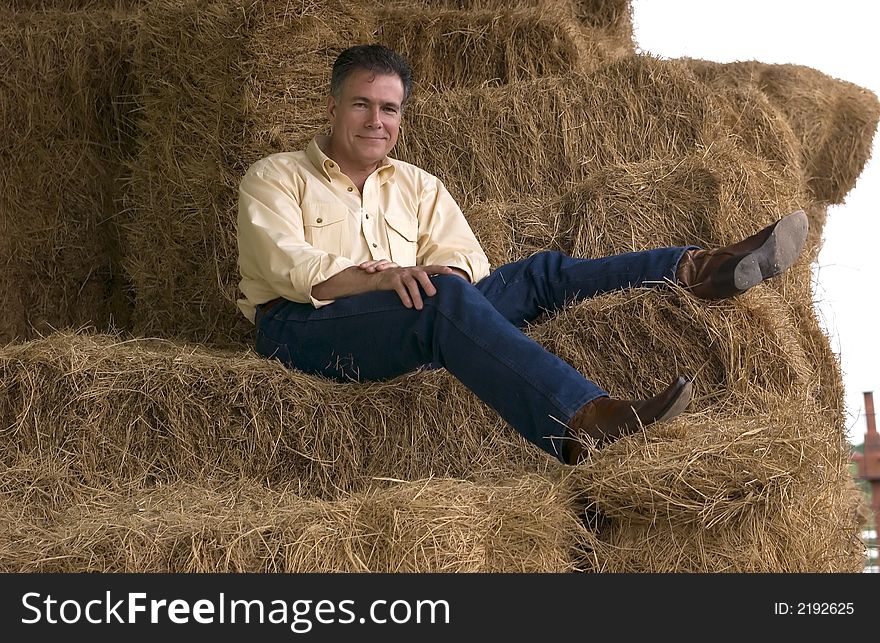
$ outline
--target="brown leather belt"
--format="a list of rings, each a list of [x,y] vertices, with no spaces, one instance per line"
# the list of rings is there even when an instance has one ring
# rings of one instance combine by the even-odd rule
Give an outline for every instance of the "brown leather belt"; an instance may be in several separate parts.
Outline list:
[[[259,305],[261,313],[265,314],[273,307],[282,301],[284,299],[279,297],[279,298],[274,299]]]

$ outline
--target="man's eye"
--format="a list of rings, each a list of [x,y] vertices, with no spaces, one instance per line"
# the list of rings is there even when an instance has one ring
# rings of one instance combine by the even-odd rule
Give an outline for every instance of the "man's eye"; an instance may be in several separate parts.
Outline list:
[[[399,111],[395,108],[391,107],[386,107],[385,110],[387,113],[391,114],[395,114]]]

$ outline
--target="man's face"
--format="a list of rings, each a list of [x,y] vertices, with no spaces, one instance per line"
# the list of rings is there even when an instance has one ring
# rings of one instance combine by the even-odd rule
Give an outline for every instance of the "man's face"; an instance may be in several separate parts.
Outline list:
[[[362,69],[355,69],[343,83],[338,101],[331,96],[328,101],[328,115],[332,127],[331,146],[336,161],[342,165],[365,167],[373,166],[389,153],[396,143],[400,127],[404,94],[403,83],[397,75],[381,74]]]

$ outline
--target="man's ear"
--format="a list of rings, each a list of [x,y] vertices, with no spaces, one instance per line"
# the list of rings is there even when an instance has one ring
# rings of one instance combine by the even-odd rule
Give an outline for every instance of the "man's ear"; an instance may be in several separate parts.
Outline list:
[[[327,109],[327,113],[330,124],[333,125],[335,120],[336,110],[336,103],[334,97],[332,95],[328,95]]]

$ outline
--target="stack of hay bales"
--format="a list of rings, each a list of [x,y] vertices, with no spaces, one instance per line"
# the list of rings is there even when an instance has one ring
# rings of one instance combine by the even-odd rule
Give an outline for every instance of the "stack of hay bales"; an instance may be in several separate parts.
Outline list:
[[[4,169],[0,178],[0,309],[0,340],[25,339],[54,328],[94,324],[103,327],[128,321],[130,304],[126,299],[126,278],[120,262],[122,240],[114,221],[119,214],[121,168],[133,152],[132,123],[126,116],[129,110],[125,96],[130,95],[128,59],[135,28],[131,17],[98,10],[85,12],[0,12],[0,58],[3,62],[0,151]]]
[[[817,255],[826,206],[841,202],[865,164],[880,111],[876,96],[813,71],[635,56],[627,0],[556,0],[552,3],[403,0],[383,6],[327,0],[296,6],[270,0],[109,1],[75,13],[63,2],[21,2],[1,45],[25,38],[27,21],[43,20],[43,40],[78,52],[88,38],[116,44],[74,68],[84,84],[66,141],[85,140],[106,154],[88,166],[47,166],[70,177],[56,202],[42,206],[43,228],[81,269],[52,280],[59,263],[52,255],[10,250],[2,264],[4,281],[30,269],[33,288],[79,304],[56,319],[57,303],[19,291],[29,313],[72,328],[39,338],[13,308],[0,330],[17,341],[0,351],[0,427],[5,433],[0,504],[0,570],[20,571],[860,571],[857,492],[847,472],[839,368],[813,312],[809,264]],[[253,330],[236,311],[235,187],[249,165],[268,153],[299,148],[323,128],[330,65],[340,50],[354,43],[376,41],[397,48],[414,62],[417,85],[396,154],[440,176],[460,203],[495,265],[550,248],[586,257],[672,244],[726,244],[799,207],[809,212],[812,228],[807,255],[787,274],[733,300],[706,303],[674,288],[617,292],[578,304],[526,331],[617,397],[650,395],[678,372],[694,377],[697,396],[688,414],[597,451],[580,467],[564,467],[533,448],[444,371],[419,372],[382,383],[333,384],[258,358],[248,347]],[[28,182],[15,176],[2,186],[0,220],[22,240],[34,234],[13,204]],[[15,147],[23,171],[45,167],[51,147],[25,135]],[[41,47],[30,44],[16,62],[23,78],[42,69]],[[21,123],[34,122],[33,98],[6,108]],[[76,286],[96,280],[106,299],[85,301]],[[69,220],[61,208],[87,199],[100,204]],[[131,302],[126,315],[114,314],[110,301]],[[87,323],[101,332],[72,332]],[[108,235],[87,233],[100,224]]]

